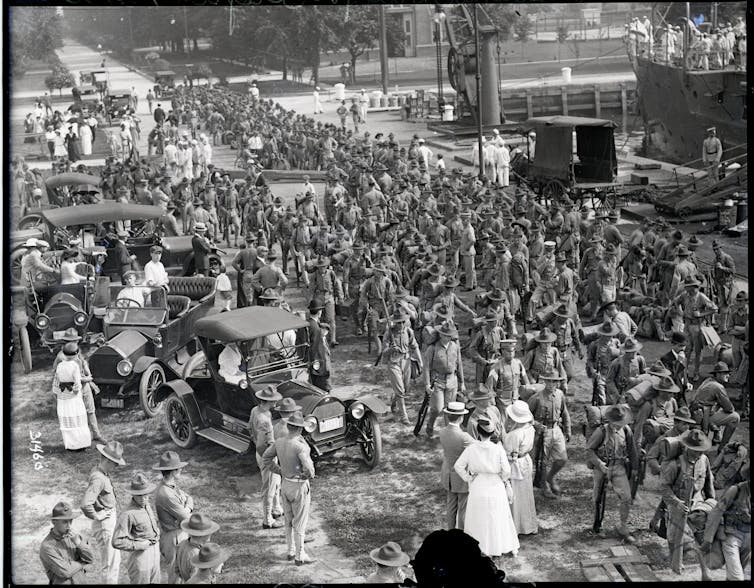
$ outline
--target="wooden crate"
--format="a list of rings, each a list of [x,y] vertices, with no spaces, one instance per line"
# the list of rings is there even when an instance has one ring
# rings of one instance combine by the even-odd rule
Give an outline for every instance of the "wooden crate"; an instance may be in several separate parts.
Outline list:
[[[588,559],[584,560],[580,563],[585,579],[590,582],[655,582],[659,580],[649,566],[647,557],[642,555],[635,546],[615,546],[610,548],[611,552],[611,557]]]

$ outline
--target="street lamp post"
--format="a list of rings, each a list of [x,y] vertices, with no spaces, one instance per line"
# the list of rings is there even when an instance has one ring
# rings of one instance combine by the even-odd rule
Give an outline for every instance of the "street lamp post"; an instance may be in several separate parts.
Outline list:
[[[434,39],[436,44],[436,65],[437,71],[438,95],[438,109],[441,118],[444,106],[443,84],[442,67],[441,36],[441,27],[445,20],[446,16],[444,12],[439,4],[435,4],[435,12],[433,17],[433,21],[435,24]]]
[[[481,72],[481,54],[480,50],[477,8],[477,4],[473,3],[473,10],[474,32],[476,71],[475,77],[476,83],[477,109],[477,133],[479,160],[479,179],[484,180],[484,160],[483,145],[482,122],[482,111]]]

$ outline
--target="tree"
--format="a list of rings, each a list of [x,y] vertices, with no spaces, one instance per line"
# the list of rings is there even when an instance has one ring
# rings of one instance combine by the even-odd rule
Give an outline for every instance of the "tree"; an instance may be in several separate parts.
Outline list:
[[[56,88],[59,92],[59,95],[62,96],[62,88],[75,86],[75,81],[73,75],[65,66],[58,64],[53,69],[52,74],[46,77],[44,82],[46,87],[51,91]]]
[[[54,55],[54,50],[62,45],[62,19],[55,7],[25,6],[15,6],[9,9],[10,48],[9,52],[13,71],[17,74],[23,73],[29,65],[32,60],[47,60]]]
[[[187,71],[186,76],[187,74],[188,79],[193,80],[207,79],[208,85],[211,83],[212,71],[208,64],[204,63],[200,63]]]
[[[533,23],[529,15],[525,13],[516,19],[513,28],[515,36],[515,40],[520,41],[522,45],[522,59],[524,56],[525,44],[530,38],[533,27]]]
[[[561,48],[562,44],[566,42],[570,36],[570,32],[567,26],[561,22],[558,26],[556,30],[557,39],[558,47],[558,61],[562,60],[561,59]]]
[[[171,66],[167,60],[161,58],[157,58],[152,60],[151,66],[153,71],[160,71],[169,70]]]

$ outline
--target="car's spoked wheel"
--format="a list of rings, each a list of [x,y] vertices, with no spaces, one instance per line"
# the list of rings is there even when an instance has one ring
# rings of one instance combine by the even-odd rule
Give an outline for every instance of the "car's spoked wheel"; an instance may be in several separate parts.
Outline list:
[[[374,413],[370,413],[361,421],[360,428],[366,439],[360,442],[360,447],[363,458],[368,468],[372,469],[377,466],[381,458],[382,450],[381,432],[377,417]]]
[[[139,388],[139,395],[142,408],[149,418],[156,416],[159,410],[160,403],[155,400],[154,394],[158,387],[162,385],[166,380],[164,370],[159,364],[152,364],[145,370],[140,379]]]
[[[196,444],[197,437],[194,431],[184,402],[174,393],[165,401],[165,415],[167,427],[172,440],[179,447],[185,449],[190,448]]]

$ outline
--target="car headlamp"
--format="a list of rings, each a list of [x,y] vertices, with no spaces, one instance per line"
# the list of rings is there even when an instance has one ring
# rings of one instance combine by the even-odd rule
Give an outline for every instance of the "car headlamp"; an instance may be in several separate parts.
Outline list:
[[[153,342],[155,346],[159,348],[162,347],[163,343],[163,339],[160,333],[156,333],[153,337]]]
[[[116,370],[119,376],[124,377],[128,375],[132,372],[133,366],[129,360],[125,359],[117,363]]]
[[[304,430],[309,433],[316,431],[318,425],[316,417],[309,415],[304,420]]]
[[[355,419],[361,419],[364,415],[366,411],[365,407],[362,403],[358,402],[351,405],[350,410],[351,416]]]
[[[88,316],[86,313],[82,312],[76,312],[73,318],[73,321],[76,326],[82,326],[87,322]]]
[[[47,328],[50,324],[50,320],[48,316],[44,314],[39,314],[35,319],[35,324],[38,330],[42,330]]]
[[[318,360],[314,360],[312,363],[312,368],[314,371],[318,371],[319,370],[321,366],[321,362]]]
[[[238,384],[240,388],[245,390],[246,389],[248,388],[248,383],[246,379],[242,379]]]

